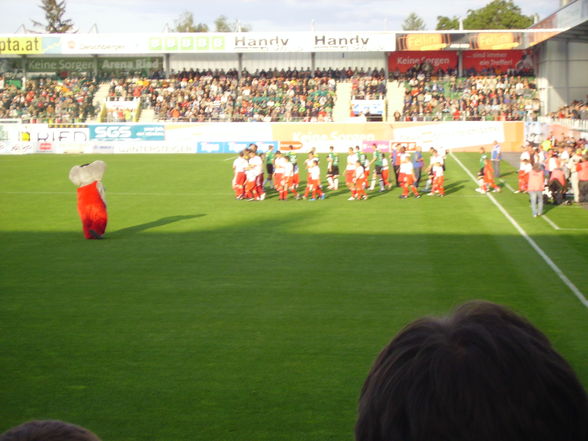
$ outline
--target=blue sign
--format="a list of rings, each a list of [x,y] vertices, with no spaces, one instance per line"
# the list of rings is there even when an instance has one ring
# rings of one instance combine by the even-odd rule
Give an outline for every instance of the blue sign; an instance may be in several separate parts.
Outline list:
[[[137,140],[144,141],[165,141],[165,127],[161,124],[88,124],[90,140],[107,141],[133,141]]]

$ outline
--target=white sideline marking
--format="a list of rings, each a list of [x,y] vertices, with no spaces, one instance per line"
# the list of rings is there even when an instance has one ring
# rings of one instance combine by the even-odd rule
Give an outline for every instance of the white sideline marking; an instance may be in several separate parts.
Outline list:
[[[546,222],[556,230],[560,230],[560,227],[558,226],[545,215],[541,216]]]
[[[588,301],[581,291],[579,290],[551,259],[537,244],[514,219],[495,198],[492,194],[488,193],[486,194],[494,204],[505,216],[530,245],[556,274],[568,287],[583,305],[588,308]],[[477,182],[475,178],[472,174],[455,155],[452,151],[450,155],[461,167],[474,182]]]
[[[515,190],[506,182],[502,179],[499,180],[512,192],[515,193]]]
[[[562,228],[560,227],[554,222],[545,215],[540,216],[551,226],[556,230],[563,231],[588,231],[588,228]]]

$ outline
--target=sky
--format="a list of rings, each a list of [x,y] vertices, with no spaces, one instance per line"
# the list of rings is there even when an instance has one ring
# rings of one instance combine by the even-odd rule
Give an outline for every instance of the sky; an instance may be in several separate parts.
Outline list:
[[[407,16],[413,12],[423,19],[427,29],[434,30],[438,16],[466,16],[468,9],[480,9],[492,0],[276,0],[271,1],[259,0],[66,0],[66,17],[73,21],[80,33],[89,32],[95,24],[99,33],[117,33],[164,32],[167,24],[170,28],[184,11],[192,12],[196,22],[206,23],[214,30],[213,21],[222,14],[232,21],[237,20],[250,26],[252,31],[263,32],[290,31],[309,31],[313,29],[320,31],[385,31],[400,31]],[[45,23],[44,15],[40,5],[42,0],[0,0],[0,33],[14,33],[23,25],[30,28],[32,19]],[[542,20],[559,8],[559,0],[513,0],[525,15],[538,14]]]

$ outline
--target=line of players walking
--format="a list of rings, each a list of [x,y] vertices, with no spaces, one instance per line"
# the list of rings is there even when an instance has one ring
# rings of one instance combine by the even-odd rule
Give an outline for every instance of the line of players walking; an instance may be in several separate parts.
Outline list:
[[[371,148],[371,157],[358,146],[349,148],[347,153],[344,174],[345,184],[350,192],[349,201],[368,199],[367,191],[374,191],[377,184],[380,192],[392,189],[389,173],[393,172],[397,187],[402,187],[402,193],[399,197],[406,200],[411,194],[416,198],[422,197],[418,189],[423,169],[428,177],[425,190],[429,196],[437,195],[441,197],[445,195],[444,182],[445,152],[432,149],[429,166],[424,168],[424,159],[420,148],[410,151],[404,146],[394,147],[389,154],[375,144]],[[266,185],[278,192],[279,200],[287,200],[290,195],[297,199],[304,199],[312,201],[326,197],[321,184],[321,175],[320,160],[314,148],[308,153],[303,165],[306,172],[307,181],[303,194],[300,185],[300,176],[297,153],[290,148],[287,152],[275,151],[273,145],[264,153],[259,152],[256,144],[250,144],[233,162],[234,174],[232,184],[236,199],[255,201],[266,199]],[[340,164],[339,156],[331,145],[326,158],[327,166],[326,174],[327,190],[339,190]],[[264,180],[264,164],[267,175]]]

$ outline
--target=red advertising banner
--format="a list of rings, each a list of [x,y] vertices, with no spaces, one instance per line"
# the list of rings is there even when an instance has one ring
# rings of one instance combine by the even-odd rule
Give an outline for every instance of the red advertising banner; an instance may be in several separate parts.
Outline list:
[[[522,50],[505,50],[483,51],[463,51],[463,68],[465,72],[472,71],[479,73],[490,70],[496,73],[505,73],[510,70],[514,70],[520,72],[528,72],[533,71],[533,64],[531,55],[528,51]]]
[[[415,66],[427,63],[431,65],[433,71],[453,69],[457,69],[458,65],[458,57],[457,52],[451,51],[403,51],[401,52],[394,52],[389,55],[388,63],[390,72],[399,72],[404,73]]]

